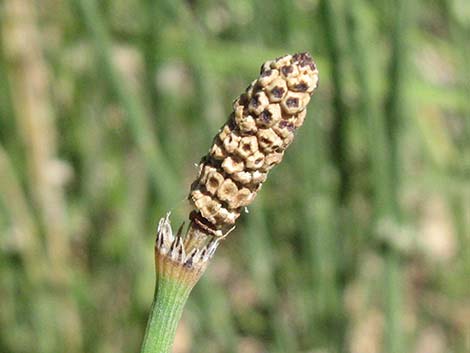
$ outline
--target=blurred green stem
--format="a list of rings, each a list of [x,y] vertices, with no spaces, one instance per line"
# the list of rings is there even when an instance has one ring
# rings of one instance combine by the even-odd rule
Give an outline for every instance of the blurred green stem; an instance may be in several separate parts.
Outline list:
[[[90,37],[95,47],[97,57],[102,68],[109,85],[116,95],[118,100],[126,112],[130,131],[136,143],[144,158],[154,185],[160,197],[167,206],[175,203],[176,199],[175,195],[179,196],[178,189],[175,184],[176,178],[165,155],[162,153],[162,149],[159,143],[154,137],[152,126],[149,122],[141,101],[128,88],[126,80],[119,73],[112,59],[112,43],[104,23],[97,9],[97,4],[95,0],[77,0],[76,3],[82,13],[85,25],[89,31]]]
[[[171,278],[160,277],[157,281],[154,299],[151,308],[148,322],[143,344],[141,349],[141,353],[167,353],[171,352],[177,326],[182,314],[182,312],[192,287],[190,284]]]
[[[333,95],[333,125],[331,139],[331,145],[332,147],[331,156],[335,163],[339,174],[340,180],[338,194],[339,202],[343,204],[350,189],[350,180],[351,168],[349,165],[347,123],[346,119],[348,114],[347,100],[344,81],[348,75],[345,66],[346,48],[345,41],[344,4],[342,0],[323,0],[320,7],[322,16],[326,29],[328,57],[331,64],[331,68],[330,77],[334,88]]]
[[[401,107],[403,96],[404,69],[406,60],[405,45],[406,35],[410,21],[409,6],[405,6],[404,1],[399,1],[395,6],[391,39],[392,43],[392,59],[390,65],[389,79],[390,85],[388,94],[386,112],[382,114],[379,107],[375,104],[376,90],[370,73],[378,61],[377,55],[372,51],[368,43],[374,43],[374,37],[366,30],[368,27],[360,14],[368,10],[366,2],[359,0],[350,3],[349,10],[351,28],[350,32],[356,66],[358,80],[362,96],[362,114],[365,118],[367,128],[372,174],[371,184],[374,192],[374,207],[376,211],[374,224],[376,233],[385,224],[389,223],[400,228],[401,216],[399,200],[401,170],[399,156],[400,142],[398,136],[402,115]],[[404,345],[404,332],[401,324],[403,312],[402,302],[401,255],[392,239],[395,234],[389,234],[395,227],[385,230],[386,234],[376,234],[380,237],[386,235],[378,240],[385,242],[383,256],[385,264],[384,282],[385,290],[384,294],[386,318],[385,339],[385,352],[390,353],[398,353],[403,351]]]
[[[404,120],[404,109],[406,109],[405,91],[406,65],[408,53],[407,43],[409,30],[411,26],[412,10],[413,5],[408,1],[400,0],[395,2],[393,25],[390,38],[392,45],[392,55],[389,69],[390,85],[386,102],[386,124],[387,142],[389,146],[389,167],[390,203],[389,216],[396,221],[399,226],[402,222],[402,213],[400,205],[401,165],[400,151],[401,139],[401,130]],[[400,275],[402,271],[401,255],[395,247],[388,246],[384,255],[386,264],[386,310],[387,324],[385,345],[387,353],[400,353],[406,348],[404,331],[401,325],[404,312],[402,300],[402,285],[403,281]]]

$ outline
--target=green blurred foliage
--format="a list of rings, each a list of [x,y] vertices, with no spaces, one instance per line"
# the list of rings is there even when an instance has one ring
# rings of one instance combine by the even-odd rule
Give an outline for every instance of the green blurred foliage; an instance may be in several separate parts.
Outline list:
[[[198,161],[229,114],[232,100],[257,76],[261,62],[286,53],[309,50],[320,69],[320,86],[311,102],[307,120],[282,164],[272,172],[259,198],[220,249],[205,276],[193,291],[178,331],[174,352],[243,352],[462,353],[470,351],[470,51],[470,3],[465,0],[406,1],[362,0],[208,0],[204,1],[160,0],[85,0],[63,1],[1,0],[0,13],[0,352],[137,352],[144,330],[154,285],[153,244],[157,221],[169,210],[182,221],[187,211],[184,201]]]

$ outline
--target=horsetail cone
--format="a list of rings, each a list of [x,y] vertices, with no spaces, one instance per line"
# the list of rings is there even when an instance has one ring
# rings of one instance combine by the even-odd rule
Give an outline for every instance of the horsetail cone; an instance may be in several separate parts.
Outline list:
[[[244,207],[248,206],[255,198],[270,170],[282,161],[285,150],[293,142],[295,131],[303,124],[306,114],[306,107],[318,83],[318,71],[311,57],[307,52],[293,55],[287,55],[272,61],[268,61],[262,65],[260,75],[233,104],[233,111],[228,120],[218,132],[207,155],[202,158],[196,179],[192,184],[188,198],[193,209],[190,215],[190,223],[186,233],[180,228],[177,234],[173,234],[168,215],[160,221],[157,231],[157,240],[155,245],[157,272],[163,277],[182,276],[181,280],[194,284],[203,272],[221,240],[230,232]]]
[[[282,161],[286,149],[292,143],[296,129],[303,124],[306,114],[306,107],[318,83],[318,70],[309,53],[300,53],[293,55],[288,55],[266,62],[262,65],[259,77],[251,83],[243,94],[234,101],[231,115],[214,139],[208,154],[202,158],[197,177],[191,187],[189,198],[194,210],[191,214],[191,222],[206,232],[216,236],[223,236],[234,224],[240,215],[241,210],[253,201],[271,169]]]

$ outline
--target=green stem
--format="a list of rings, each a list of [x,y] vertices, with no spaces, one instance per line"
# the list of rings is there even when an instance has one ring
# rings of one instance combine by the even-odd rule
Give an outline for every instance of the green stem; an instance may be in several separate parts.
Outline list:
[[[331,155],[337,168],[339,175],[339,185],[338,196],[340,203],[344,203],[350,188],[350,182],[351,168],[348,164],[348,123],[346,119],[348,115],[347,98],[344,81],[347,76],[347,71],[345,67],[345,58],[347,55],[345,27],[344,4],[342,0],[323,0],[320,7],[322,16],[326,29],[328,57],[331,64],[331,71],[330,76],[334,90],[332,99],[333,107],[333,123],[331,139],[332,139],[331,146],[332,146]]]
[[[373,180],[372,185],[374,192],[375,223],[390,221],[399,226],[402,221],[400,206],[400,184],[402,171],[400,167],[399,150],[401,141],[399,139],[400,124],[403,119],[402,112],[406,59],[406,35],[408,34],[410,9],[405,7],[405,1],[399,0],[396,4],[392,40],[392,61],[388,81],[390,85],[386,110],[383,114],[377,104],[378,98],[370,72],[378,58],[366,43],[374,43],[373,37],[364,30],[366,26],[360,13],[367,9],[367,3],[361,0],[357,0],[350,3],[351,28],[350,32],[354,50],[359,83],[363,97],[363,114],[366,118]],[[400,253],[393,243],[388,243],[383,254],[385,265],[385,302],[386,322],[384,346],[384,351],[388,353],[396,353],[404,351],[405,343],[405,337],[402,323],[404,309],[402,303],[403,280],[401,276],[402,266]]]
[[[102,70],[104,77],[127,115],[127,121],[130,132],[134,139],[137,146],[141,152],[148,168],[149,174],[153,181],[156,189],[164,203],[168,205],[176,203],[175,195],[179,195],[174,181],[176,180],[175,173],[170,167],[170,163],[164,152],[159,140],[154,137],[152,125],[141,100],[129,88],[125,79],[116,68],[112,59],[113,44],[105,24],[104,20],[98,10],[97,4],[97,0],[74,0],[83,18],[84,24],[89,33],[90,37],[95,49],[97,58]]]
[[[141,353],[170,353],[176,332],[177,326],[182,314],[182,312],[192,287],[190,283],[180,281],[178,278],[170,278],[163,276],[157,279],[155,294],[141,351]]]

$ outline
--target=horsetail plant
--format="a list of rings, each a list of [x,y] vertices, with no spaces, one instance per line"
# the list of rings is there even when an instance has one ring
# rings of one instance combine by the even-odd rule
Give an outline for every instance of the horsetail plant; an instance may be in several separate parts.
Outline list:
[[[228,120],[216,136],[208,154],[202,158],[196,180],[192,183],[188,199],[193,209],[189,216],[190,224],[184,233],[182,225],[175,235],[172,230],[169,215],[159,221],[155,246],[156,284],[154,297],[142,347],[141,353],[169,353],[173,343],[177,325],[190,292],[203,273],[221,241],[230,233],[243,208],[252,203],[271,169],[282,161],[286,148],[292,143],[296,129],[303,124],[306,114],[306,107],[318,83],[318,70],[309,53],[300,53],[293,55],[287,55],[262,64],[260,75],[233,104],[233,111]]]

